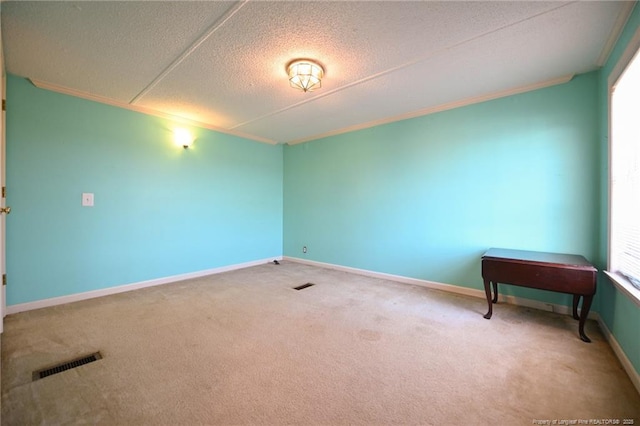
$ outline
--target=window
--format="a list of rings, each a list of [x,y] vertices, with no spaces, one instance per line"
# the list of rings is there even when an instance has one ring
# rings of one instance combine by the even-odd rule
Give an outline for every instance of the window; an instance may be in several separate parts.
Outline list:
[[[609,275],[639,301],[640,287],[640,52],[636,51],[634,55],[612,86],[611,92],[610,139],[610,220]]]

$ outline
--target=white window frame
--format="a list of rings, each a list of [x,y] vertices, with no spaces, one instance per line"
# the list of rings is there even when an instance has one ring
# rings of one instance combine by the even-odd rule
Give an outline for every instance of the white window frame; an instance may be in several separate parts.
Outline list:
[[[611,180],[612,160],[612,152],[611,148],[612,136],[612,101],[613,87],[628,66],[637,54],[640,55],[640,27],[636,32],[608,77],[608,145],[609,166],[608,179],[609,196],[608,205],[608,262],[606,274],[614,284],[620,290],[640,307],[640,290],[631,284],[624,276],[614,273],[611,268],[612,262],[611,256],[612,252],[611,248],[612,230],[611,212],[612,202],[611,198],[612,194]]]

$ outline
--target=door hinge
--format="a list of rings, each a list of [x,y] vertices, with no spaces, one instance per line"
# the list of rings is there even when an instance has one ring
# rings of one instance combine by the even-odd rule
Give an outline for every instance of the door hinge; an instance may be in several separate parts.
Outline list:
[[[6,111],[6,99],[3,99],[2,102],[2,110],[5,111]]]
[[[6,274],[3,274],[2,277],[2,285],[7,285],[7,278]]]
[[[6,198],[6,187],[4,186],[2,187],[1,196],[2,198]]]

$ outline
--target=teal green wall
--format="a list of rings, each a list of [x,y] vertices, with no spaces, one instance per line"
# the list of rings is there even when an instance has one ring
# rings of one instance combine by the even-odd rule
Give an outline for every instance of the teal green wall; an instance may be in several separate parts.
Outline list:
[[[7,219],[7,304],[11,305],[268,258],[282,255],[282,147],[259,143],[207,130],[192,128],[197,139],[192,148],[185,150],[172,142],[173,122],[163,119],[39,89],[23,79],[9,75],[7,83],[7,204],[13,208]],[[81,207],[82,192],[95,192],[95,208]]]
[[[601,268],[605,269],[607,265],[608,225],[608,83],[609,76],[633,36],[640,28],[640,8],[637,4],[624,30],[606,64],[599,72],[599,108],[601,126],[599,130],[600,168],[601,209],[600,213],[601,219],[599,224],[600,234],[600,240],[598,260]],[[622,293],[605,277],[601,276],[598,285],[599,297],[599,312],[603,321],[612,333],[634,366],[636,370],[640,375],[640,308],[631,301],[628,296]]]
[[[544,251],[578,253],[592,260],[598,252],[599,197],[597,115],[597,73],[578,76],[566,84],[293,146],[284,147],[284,255],[473,288],[481,289],[480,257],[489,247],[505,247]],[[503,285],[505,293],[555,303],[570,304],[570,296]],[[309,252],[302,254],[302,246],[307,246]]]
[[[270,146],[202,129],[192,129],[198,138],[193,148],[185,151],[171,143],[173,122],[38,89],[19,77],[8,76],[7,149],[8,203],[14,210],[7,220],[7,304],[12,305],[282,255],[480,289],[480,255],[491,246],[583,254],[601,268],[606,267],[607,239],[607,77],[635,31],[640,27],[640,8],[636,8],[604,69],[577,77],[566,84],[293,146]],[[595,307],[633,364],[640,372],[640,309],[606,280],[600,279]],[[503,285],[503,293],[570,306],[569,296]],[[80,193],[95,192],[96,207],[81,208]]]

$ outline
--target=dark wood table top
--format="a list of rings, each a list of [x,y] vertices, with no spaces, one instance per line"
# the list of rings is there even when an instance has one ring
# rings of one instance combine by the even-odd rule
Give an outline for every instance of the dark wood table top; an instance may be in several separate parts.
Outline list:
[[[531,262],[535,262],[580,267],[591,268],[595,269],[591,263],[582,256],[573,254],[553,253],[520,250],[497,248],[492,248],[483,254],[483,258],[490,258]]]
[[[482,256],[482,274],[488,307],[488,313],[483,317],[489,320],[492,316],[492,305],[498,302],[498,282],[503,283],[538,289],[573,294],[573,317],[579,321],[579,337],[586,342],[591,342],[584,332],[585,323],[596,291],[597,269],[588,262],[583,256],[571,254],[539,252],[498,248],[491,248]],[[583,301],[582,308],[578,316],[578,305],[581,297]],[[491,285],[493,285],[493,298],[491,292]]]

